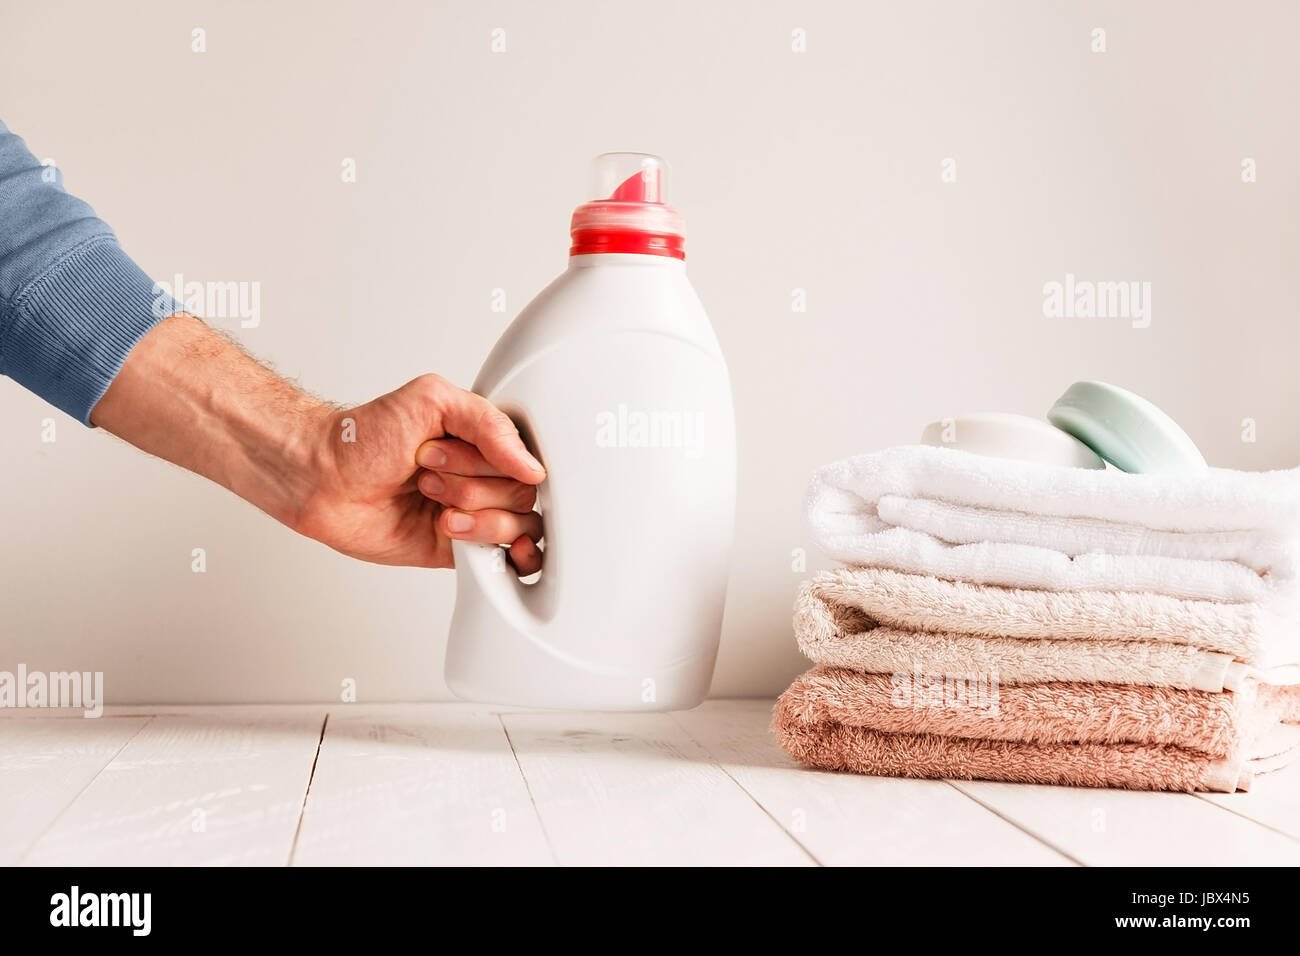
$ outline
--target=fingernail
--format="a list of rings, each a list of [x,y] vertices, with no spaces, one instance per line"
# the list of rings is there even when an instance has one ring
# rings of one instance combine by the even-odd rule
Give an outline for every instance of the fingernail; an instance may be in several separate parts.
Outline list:
[[[420,482],[423,491],[429,495],[436,495],[442,493],[445,488],[445,483],[440,476],[432,472],[428,472],[421,476]]]
[[[532,470],[538,473],[544,472],[544,469],[540,462],[530,454],[525,453],[525,460]]]
[[[449,531],[455,533],[462,533],[470,531],[474,525],[474,518],[465,512],[453,511],[448,514],[447,525]]]
[[[417,464],[426,468],[435,468],[446,464],[448,459],[446,452],[435,444],[429,443],[420,447],[417,453]]]

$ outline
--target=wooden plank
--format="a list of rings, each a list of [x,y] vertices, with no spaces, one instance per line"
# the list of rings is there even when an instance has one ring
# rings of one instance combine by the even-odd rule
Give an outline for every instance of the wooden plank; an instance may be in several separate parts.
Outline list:
[[[778,823],[824,865],[1072,865],[1069,859],[1003,820],[943,781],[909,780],[823,772],[802,768],[781,750],[768,728],[773,702],[761,700],[716,700],[673,716]]]
[[[389,708],[382,714],[357,714],[336,707],[331,711],[293,858],[294,865],[549,865],[553,860],[523,779],[498,716],[485,710],[434,704]]]
[[[130,739],[145,726],[149,718],[86,718],[71,720],[59,718],[46,720],[30,719],[0,720],[0,843],[0,865],[12,866],[36,839],[50,827],[60,815]]]
[[[1300,865],[1300,843],[1189,794],[1040,786],[986,782],[958,782],[956,786],[1011,821],[1087,865],[1139,865],[1182,866],[1195,865]]]
[[[324,714],[280,714],[270,711],[229,715],[161,716],[152,719],[113,759],[24,857],[22,862],[39,865],[284,865],[288,860],[319,740]]]
[[[105,704],[101,718],[175,716],[198,717],[218,717],[280,715],[301,715],[322,716],[328,705],[316,703],[310,704]],[[48,720],[53,718],[66,719],[84,719],[84,708],[0,708],[0,721],[29,719]],[[359,711],[391,709],[394,704],[356,704],[348,706]]]
[[[1300,766],[1260,780],[1251,794],[1193,796],[985,783],[906,781],[798,770],[778,749],[766,729],[771,704],[765,701],[715,701],[678,715],[494,714],[469,704],[335,708],[317,761],[322,710],[306,708],[212,708],[156,717],[0,719],[0,863],[81,864],[285,863],[301,820],[295,863],[547,863],[554,858],[566,863],[862,863],[1063,863],[1069,857],[1092,865],[1300,864]],[[303,801],[314,760],[317,766],[304,814]]]
[[[668,714],[575,714],[529,713],[503,715],[503,720],[557,860],[562,864],[587,865],[810,865],[813,861],[708,755]]]
[[[1201,794],[1201,798],[1222,808],[1286,834],[1300,840],[1300,762],[1275,773],[1262,775],[1256,779],[1250,792],[1229,794]]]
[[[0,724],[10,721],[30,720],[35,721],[47,721],[55,719],[98,720],[114,717],[149,717],[152,713],[143,713],[136,709],[129,709],[129,712],[122,712],[123,708],[115,708],[109,705],[104,705],[98,718],[86,718],[86,708],[82,707],[17,708],[13,707],[0,708]]]

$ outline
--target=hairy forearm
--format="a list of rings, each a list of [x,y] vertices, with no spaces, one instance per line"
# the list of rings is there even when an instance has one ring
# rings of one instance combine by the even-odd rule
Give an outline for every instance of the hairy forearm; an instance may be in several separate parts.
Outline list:
[[[290,527],[298,527],[315,488],[320,445],[332,407],[294,387],[241,350],[237,345],[190,315],[176,314],[162,321],[140,341],[91,415],[92,422],[141,449],[215,481]]]
[[[204,476],[239,495],[290,528],[347,555],[383,564],[451,568],[453,539],[509,546],[509,559],[522,575],[541,568],[541,517],[531,508],[546,470],[527,452],[511,419],[484,399],[432,374],[421,375],[392,392],[346,410],[310,397],[193,317],[181,312],[159,322],[140,339],[92,412],[89,420],[141,449]]]

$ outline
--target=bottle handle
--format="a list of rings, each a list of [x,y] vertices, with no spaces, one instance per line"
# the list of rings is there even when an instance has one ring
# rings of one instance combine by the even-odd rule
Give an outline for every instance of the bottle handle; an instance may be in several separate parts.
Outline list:
[[[540,637],[554,610],[553,534],[549,525],[545,531],[546,550],[540,579],[532,584],[523,584],[507,560],[505,550],[498,545],[454,540],[451,545],[457,575],[466,574],[475,580],[480,598],[492,607],[504,625],[535,639]],[[500,401],[497,406],[508,415],[515,424],[525,445],[539,462],[546,464],[537,446],[526,414],[516,404]],[[538,487],[537,494],[542,514],[550,515],[550,472]],[[465,599],[462,588],[458,600]],[[552,571],[545,568],[548,563],[552,564]]]
[[[535,636],[544,622],[527,599],[531,587],[520,582],[505,558],[505,551],[499,546],[471,542],[453,541],[452,548],[457,575],[468,575],[474,579],[481,599],[493,607],[504,625],[524,634]],[[464,600],[465,591],[461,589],[459,600]]]

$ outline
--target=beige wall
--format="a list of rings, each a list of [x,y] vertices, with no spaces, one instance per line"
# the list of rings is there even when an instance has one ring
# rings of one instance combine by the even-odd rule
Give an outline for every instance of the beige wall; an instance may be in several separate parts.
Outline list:
[[[675,200],[688,219],[691,276],[709,308],[733,372],[741,441],[738,550],[715,694],[775,694],[801,666],[789,629],[793,549],[807,546],[799,505],[807,474],[830,458],[915,439],[926,421],[967,410],[1041,412],[1075,378],[1104,378],[1143,392],[1183,422],[1214,464],[1256,469],[1300,464],[1296,415],[1297,312],[1300,20],[1295,4],[1077,3],[532,3],[135,3],[132,16],[107,3],[42,1],[0,12],[0,81],[6,121],[117,229],[127,250],[155,277],[260,282],[261,325],[237,331],[247,346],[314,391],[341,401],[363,400],[430,369],[466,384],[509,317],[565,264],[567,215],[584,196],[589,157],[608,148],[659,151],[673,163]],[[452,574],[365,567],[289,534],[229,494],[54,413],[8,381],[0,384],[0,668],[103,670],[111,702],[333,699],[348,676],[368,700],[441,698],[441,652],[453,594]],[[1151,282],[1151,323],[1044,317],[1042,286],[1070,272],[1082,279]],[[506,290],[510,316],[491,311],[493,289]],[[207,549],[207,573],[190,572],[194,547]],[[1244,157],[1257,160],[1258,182],[1240,181]],[[356,159],[358,182],[341,182],[343,158]],[[45,417],[58,418],[56,442],[40,441]],[[206,30],[206,53],[191,52],[193,28]],[[940,182],[946,157],[956,159],[956,183]],[[1241,441],[1242,419],[1256,421],[1257,442]],[[806,289],[807,312],[792,312],[793,289]],[[1095,27],[1105,29],[1106,52],[1090,52]],[[491,53],[493,29],[505,30],[506,52]],[[792,52],[794,29],[806,30],[806,53]]]

